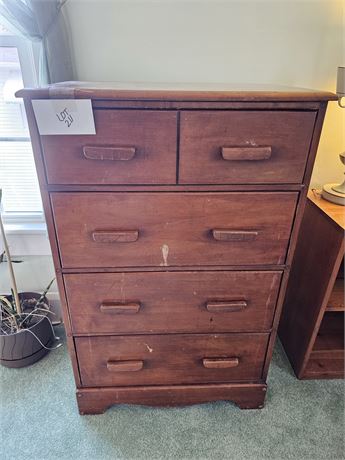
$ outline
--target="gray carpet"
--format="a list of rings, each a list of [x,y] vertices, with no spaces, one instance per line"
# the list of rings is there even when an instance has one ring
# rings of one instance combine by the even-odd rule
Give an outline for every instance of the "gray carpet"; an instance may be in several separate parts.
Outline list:
[[[242,411],[232,404],[223,402],[173,409],[155,409],[136,406],[114,406],[103,415],[91,416],[79,416],[77,411],[71,366],[67,354],[66,346],[46,356],[43,360],[28,368],[18,370],[1,368],[1,440],[0,455],[2,460],[34,460],[67,459],[71,460],[160,459],[328,459],[344,459],[343,433],[344,429],[344,387],[342,381],[298,381],[294,376],[281,347],[277,345],[269,377],[269,389],[265,408],[261,410]]]

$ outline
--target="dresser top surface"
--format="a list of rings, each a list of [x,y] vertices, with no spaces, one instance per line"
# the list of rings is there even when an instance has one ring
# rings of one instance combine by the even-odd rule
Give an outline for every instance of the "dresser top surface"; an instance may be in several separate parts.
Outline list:
[[[53,84],[45,87],[35,88],[25,88],[18,91],[15,96],[34,99],[59,98],[78,98],[124,100],[129,99],[154,100],[199,101],[241,101],[245,102],[266,101],[320,101],[337,100],[337,96],[331,92],[292,87],[280,86],[248,84],[204,83],[157,83],[135,82],[89,82],[72,81]]]

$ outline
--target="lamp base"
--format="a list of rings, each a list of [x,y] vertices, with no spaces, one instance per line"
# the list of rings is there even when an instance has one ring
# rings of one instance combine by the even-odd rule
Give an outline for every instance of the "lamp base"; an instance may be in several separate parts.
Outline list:
[[[338,184],[325,184],[323,187],[322,193],[322,197],[326,200],[339,205],[345,206],[345,195],[335,190],[334,187],[336,187],[340,185]]]
[[[334,185],[332,185],[332,188],[334,191],[339,193],[345,195],[345,181],[344,179],[343,183]]]

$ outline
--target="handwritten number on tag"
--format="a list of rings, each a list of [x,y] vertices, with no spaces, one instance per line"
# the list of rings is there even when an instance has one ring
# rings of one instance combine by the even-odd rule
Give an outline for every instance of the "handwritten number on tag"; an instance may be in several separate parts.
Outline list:
[[[71,114],[69,114],[67,108],[66,108],[59,113],[56,113],[56,115],[59,121],[62,122],[66,123],[68,128],[71,126],[74,120]]]
[[[59,99],[55,100],[45,99],[33,99],[32,104],[35,115],[38,128],[41,135],[92,135],[96,134],[94,119],[93,114],[92,103],[90,99]]]

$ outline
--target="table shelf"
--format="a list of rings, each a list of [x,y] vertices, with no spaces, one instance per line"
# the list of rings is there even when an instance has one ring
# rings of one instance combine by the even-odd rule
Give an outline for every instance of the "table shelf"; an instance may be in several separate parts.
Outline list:
[[[337,278],[336,280],[329,299],[327,305],[327,311],[341,312],[345,312],[344,297],[344,279],[341,278]]]
[[[309,192],[304,215],[302,221],[293,261],[279,328],[279,335],[297,377],[301,379],[344,378],[344,257],[345,249],[344,245],[345,215],[343,207],[324,201],[318,193]]]

